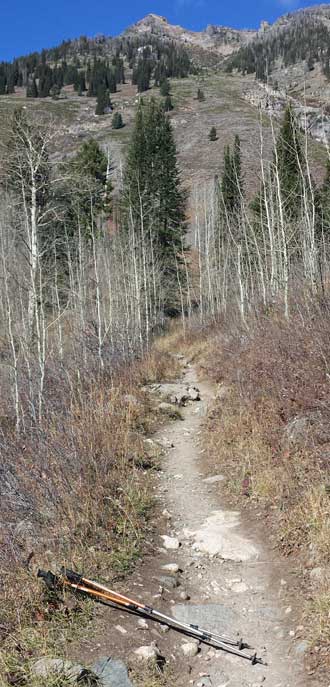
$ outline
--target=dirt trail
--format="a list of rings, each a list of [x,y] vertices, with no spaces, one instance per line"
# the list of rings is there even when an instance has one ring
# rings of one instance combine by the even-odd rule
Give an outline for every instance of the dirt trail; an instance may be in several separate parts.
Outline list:
[[[102,629],[98,645],[93,640],[85,647],[84,658],[109,654],[125,661],[134,649],[155,643],[171,668],[174,677],[172,684],[178,687],[256,687],[262,683],[267,687],[302,687],[313,684],[303,677],[302,666],[306,643],[299,639],[299,616],[295,609],[293,572],[267,544],[260,522],[243,523],[241,513],[226,510],[223,506],[222,475],[208,475],[201,437],[203,419],[214,396],[213,389],[206,383],[199,383],[194,368],[186,365],[183,382],[199,386],[202,401],[193,402],[182,410],[183,418],[169,424],[159,432],[158,439],[173,446],[167,450],[156,488],[161,508],[169,512],[161,521],[153,552],[129,581],[130,593],[169,614],[207,629],[236,637],[237,633],[252,645],[268,665],[252,665],[248,662],[201,644],[196,656],[185,656],[182,646],[191,640],[172,630],[165,633],[159,625],[150,621],[143,628],[136,618],[107,609],[100,609]],[[163,544],[162,535],[178,538],[180,544],[179,549],[167,550]],[[181,572],[174,577],[163,567],[175,563]]]
[[[252,524],[243,526],[239,513],[223,509],[221,495],[222,475],[205,476],[203,469],[203,449],[199,441],[203,418],[214,395],[211,386],[197,381],[195,369],[189,366],[185,373],[185,382],[198,385],[201,392],[201,402],[193,404],[184,409],[184,421],[173,423],[163,434],[175,445],[167,454],[162,481],[167,507],[172,515],[172,529],[182,543],[176,560],[182,569],[184,584],[191,599],[188,604],[174,605],[175,616],[199,623],[205,627],[234,635],[238,632],[257,649],[268,665],[253,667],[248,663],[222,653],[203,649],[201,658],[196,657],[190,680],[194,678],[198,681],[198,676],[202,671],[210,677],[204,683],[216,687],[251,687],[260,683],[270,687],[302,687],[305,683],[302,673],[302,661],[305,643],[295,641],[292,635],[297,630],[294,608],[288,605],[288,571],[280,560],[261,543]]]

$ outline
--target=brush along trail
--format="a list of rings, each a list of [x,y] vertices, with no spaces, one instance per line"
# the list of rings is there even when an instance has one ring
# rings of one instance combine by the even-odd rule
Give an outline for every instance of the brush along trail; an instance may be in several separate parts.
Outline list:
[[[214,390],[207,382],[201,382],[192,366],[185,364],[182,383],[185,388],[199,388],[199,393],[181,409],[182,417],[167,424],[155,438],[166,450],[155,488],[161,514],[158,535],[152,545],[153,550],[125,585],[116,584],[117,591],[129,592],[131,596],[185,623],[192,623],[212,632],[242,638],[253,646],[267,665],[256,665],[198,642],[152,621],[109,608],[98,607],[99,627],[96,637],[89,639],[75,652],[77,658],[87,664],[104,655],[136,666],[137,673],[145,657],[154,657],[160,664],[169,666],[171,677],[168,685],[180,687],[256,687],[263,684],[267,687],[293,687],[316,686],[312,676],[307,676],[303,666],[307,645],[302,638],[302,628],[299,624],[299,608],[295,608],[295,588],[298,579],[294,569],[269,546],[268,537],[257,511],[244,523],[241,513],[226,508],[222,494],[223,476],[210,473],[202,443],[203,421],[214,397]]]

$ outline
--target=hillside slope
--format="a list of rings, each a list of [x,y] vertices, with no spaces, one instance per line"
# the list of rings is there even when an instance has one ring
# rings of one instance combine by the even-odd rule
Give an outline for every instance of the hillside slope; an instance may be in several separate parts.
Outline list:
[[[111,150],[114,179],[121,168],[138,100],[137,86],[131,83],[134,78],[134,69],[141,59],[152,60],[154,73],[148,90],[139,94],[145,97],[160,96],[155,72],[162,65],[169,69],[168,60],[172,45],[186,51],[192,61],[191,73],[184,79],[170,78],[174,108],[170,115],[174,127],[183,178],[190,187],[194,179],[200,181],[212,179],[221,167],[224,145],[233,141],[236,132],[241,136],[247,188],[259,167],[260,109],[265,112],[265,150],[272,146],[268,114],[278,120],[289,97],[304,128],[306,121],[309,133],[321,141],[330,134],[330,123],[325,104],[330,96],[330,85],[324,73],[325,47],[329,40],[330,9],[326,4],[306,10],[285,15],[271,26],[264,22],[258,31],[235,30],[220,26],[208,26],[204,31],[193,32],[171,24],[164,18],[151,13],[115,38],[100,36],[90,40],[85,37],[64,43],[56,48],[19,59],[14,65],[0,67],[9,79],[10,69],[28,67],[38,83],[42,63],[52,70],[65,65],[65,81],[57,97],[26,98],[26,86],[20,82],[15,85],[13,92],[0,96],[0,128],[4,136],[10,113],[19,106],[50,115],[59,131],[56,140],[55,158],[71,155],[84,139],[93,136]],[[122,114],[125,126],[119,130],[112,130],[112,115],[95,116],[96,92],[84,91],[78,95],[77,86],[70,82],[70,68],[73,79],[82,74],[88,75],[94,62],[113,64],[113,59],[121,60],[125,70],[125,83],[117,83],[116,92],[111,94],[112,106]],[[266,57],[274,53],[269,85],[256,80],[255,69],[263,70]],[[218,139],[214,143],[207,140],[211,126],[217,127]],[[319,160],[324,161],[325,153],[315,147],[316,175]],[[312,45],[314,52],[312,69],[305,69]],[[294,35],[295,53],[288,56],[289,40]],[[199,102],[196,97],[199,86],[205,91],[205,101]],[[160,60],[155,56],[160,49]]]

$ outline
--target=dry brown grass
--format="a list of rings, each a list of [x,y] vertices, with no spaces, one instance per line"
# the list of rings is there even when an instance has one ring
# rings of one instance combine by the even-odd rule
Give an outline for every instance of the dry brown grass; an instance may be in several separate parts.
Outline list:
[[[118,579],[127,573],[143,550],[152,506],[151,480],[156,464],[146,452],[144,437],[155,428],[155,410],[148,395],[142,388],[144,384],[170,378],[179,372],[178,362],[165,353],[155,350],[146,359],[119,370],[111,381],[104,379],[93,380],[64,404],[64,411],[49,413],[41,431],[23,438],[7,434],[3,468],[7,476],[8,492],[1,500],[0,508],[2,544],[0,558],[1,574],[0,593],[1,601],[0,630],[2,645],[0,656],[0,675],[14,681],[21,674],[22,684],[31,684],[27,667],[33,658],[56,650],[65,656],[68,642],[89,620],[91,611],[89,604],[67,598],[53,600],[36,578],[37,568],[57,569],[64,565],[105,580]]]
[[[284,553],[299,555],[306,582],[311,568],[321,568],[320,580],[309,585],[306,622],[309,626],[309,637],[325,648],[328,643],[330,630],[330,404],[329,398],[330,316],[327,303],[315,304],[301,310],[288,322],[276,311],[251,322],[249,333],[227,322],[222,324],[216,335],[209,337],[208,351],[202,360],[202,365],[219,388],[219,397],[212,410],[206,426],[205,438],[210,458],[216,467],[226,474],[228,494],[243,507],[252,502],[264,508],[266,517]]]
[[[132,666],[130,673],[133,682],[136,687],[172,687],[174,678],[171,670],[167,665],[162,670],[155,661],[151,660],[142,665],[144,666],[139,665],[137,670],[137,666]]]

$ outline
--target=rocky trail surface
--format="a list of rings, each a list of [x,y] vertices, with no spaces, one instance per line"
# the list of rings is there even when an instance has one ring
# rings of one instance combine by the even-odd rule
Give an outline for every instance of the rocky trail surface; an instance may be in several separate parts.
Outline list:
[[[267,665],[257,665],[197,642],[165,626],[111,609],[97,608],[99,628],[97,636],[86,640],[75,657],[90,665],[107,657],[103,683],[107,687],[131,687],[133,678],[128,676],[126,667],[132,657],[138,669],[147,658],[155,658],[161,666],[167,665],[172,677],[168,684],[184,687],[256,687],[261,684],[267,687],[302,687],[313,684],[303,673],[303,662],[306,644],[300,637],[299,610],[295,606],[294,588],[297,583],[295,573],[268,544],[259,516],[244,523],[242,514],[226,509],[222,495],[223,479],[221,474],[210,473],[201,440],[203,420],[214,397],[214,390],[206,383],[199,383],[193,366],[185,365],[183,384],[191,399],[183,398],[182,417],[165,426],[154,439],[167,449],[161,471],[157,477],[156,496],[160,503],[159,537],[150,545],[151,551],[122,591],[180,620],[198,625],[211,631],[242,637],[254,647]],[[174,397],[179,394],[177,385],[172,389]],[[171,387],[166,386],[166,395],[171,394]],[[193,393],[198,385],[199,393]]]

